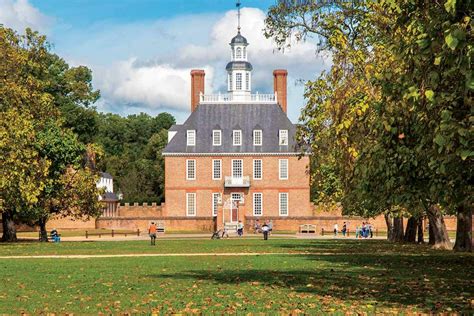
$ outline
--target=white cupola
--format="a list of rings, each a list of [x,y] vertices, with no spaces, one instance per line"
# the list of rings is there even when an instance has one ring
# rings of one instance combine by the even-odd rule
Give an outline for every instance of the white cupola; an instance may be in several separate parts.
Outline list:
[[[238,31],[236,36],[232,38],[230,43],[231,49],[231,61],[227,64],[226,68],[228,75],[227,82],[228,88],[228,92],[232,94],[233,99],[236,100],[240,97],[243,99],[251,94],[251,76],[252,66],[248,61],[248,57],[247,46],[249,45],[245,37],[242,36],[240,32],[240,3],[238,3]]]

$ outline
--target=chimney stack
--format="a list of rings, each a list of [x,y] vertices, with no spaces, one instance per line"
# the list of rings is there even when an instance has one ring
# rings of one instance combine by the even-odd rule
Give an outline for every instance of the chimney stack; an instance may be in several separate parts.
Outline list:
[[[203,70],[198,69],[195,69],[191,70],[191,113],[195,110],[198,105],[200,101],[200,93],[204,94],[205,79],[205,71]]]
[[[273,71],[274,81],[274,91],[277,95],[277,100],[281,107],[283,111],[283,112],[287,113],[287,74],[288,74],[287,70],[283,69],[278,69]]]

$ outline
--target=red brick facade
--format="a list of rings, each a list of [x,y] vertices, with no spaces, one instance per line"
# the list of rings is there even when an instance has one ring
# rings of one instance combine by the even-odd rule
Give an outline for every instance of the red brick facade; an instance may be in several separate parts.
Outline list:
[[[304,156],[300,159],[296,156],[256,156],[216,156],[202,157],[198,156],[176,157],[165,156],[165,195],[166,203],[163,211],[164,217],[175,217],[179,216],[200,218],[213,216],[213,193],[220,193],[223,201],[217,205],[218,226],[222,224],[231,217],[230,208],[226,208],[225,203],[230,197],[232,193],[243,193],[244,202],[231,212],[237,212],[237,219],[246,223],[246,218],[255,217],[267,218],[271,217],[290,218],[307,217],[313,215],[313,208],[310,202],[309,177],[307,170],[309,158]],[[241,159],[243,163],[243,175],[250,178],[250,187],[229,188],[224,185],[225,177],[231,175],[231,164],[234,159]],[[196,211],[194,216],[187,215],[186,193],[196,193]],[[186,180],[186,161],[190,159],[196,160],[196,180]],[[253,193],[262,193],[262,213],[259,217],[254,215],[253,200]],[[279,212],[280,205],[279,198],[279,193],[288,193],[288,215],[282,217]],[[279,180],[279,159],[288,160],[288,180]],[[253,161],[257,159],[262,159],[262,180],[253,179]],[[221,160],[221,178],[213,181],[213,160]]]

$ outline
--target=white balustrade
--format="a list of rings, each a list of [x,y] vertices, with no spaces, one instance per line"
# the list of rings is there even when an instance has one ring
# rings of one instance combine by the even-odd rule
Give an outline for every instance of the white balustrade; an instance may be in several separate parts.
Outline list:
[[[239,95],[233,94],[204,94],[200,93],[200,104],[225,103],[277,103],[277,97],[276,93],[268,94],[258,94],[260,93]]]

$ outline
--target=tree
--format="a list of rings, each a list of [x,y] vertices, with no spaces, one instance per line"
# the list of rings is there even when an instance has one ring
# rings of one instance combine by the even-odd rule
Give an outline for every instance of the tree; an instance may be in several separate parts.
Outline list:
[[[465,2],[448,1],[443,5],[438,3],[403,1],[359,2],[334,4],[318,3],[298,3],[282,2],[270,8],[267,18],[267,36],[273,37],[282,47],[293,33],[299,39],[304,39],[307,35],[316,34],[322,43],[321,47],[330,51],[333,58],[332,69],[314,82],[308,82],[306,95],[308,103],[302,114],[303,127],[301,140],[309,144],[317,155],[325,155],[321,152],[323,137],[329,137],[340,179],[344,189],[343,202],[345,212],[376,215],[399,206],[413,214],[424,208],[430,221],[430,230],[436,247],[449,248],[449,240],[442,216],[442,209],[449,211],[456,207],[465,211],[472,208],[472,131],[468,130],[472,118],[468,105],[472,100],[468,96],[472,88],[472,74],[469,63],[472,52],[472,33],[469,33],[471,12]],[[467,244],[467,234],[458,234],[465,236],[463,244]],[[393,227],[403,227],[398,222]]]
[[[20,36],[10,29],[0,26],[0,52],[3,57],[0,63],[0,104],[2,141],[1,146],[2,152],[6,152],[1,168],[2,180],[1,186],[2,214],[4,228],[3,241],[15,241],[16,237],[13,221],[20,220],[31,223],[40,223],[44,234],[44,225],[51,214],[69,214],[77,212],[87,215],[98,213],[97,191],[92,170],[84,167],[85,146],[79,142],[76,135],[69,129],[63,125],[61,107],[67,105],[88,105],[97,99],[98,92],[92,92],[90,73],[85,67],[71,68],[57,56],[49,52],[50,47],[45,37],[28,29],[25,35]]]

